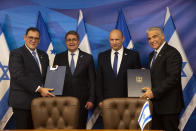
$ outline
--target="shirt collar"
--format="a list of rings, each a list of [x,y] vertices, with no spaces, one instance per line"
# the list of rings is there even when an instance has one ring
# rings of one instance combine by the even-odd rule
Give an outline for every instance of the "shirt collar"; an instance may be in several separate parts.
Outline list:
[[[68,55],[71,55],[73,53],[77,56],[79,54],[79,50],[77,49],[76,51],[72,52],[68,50]]]
[[[31,49],[25,44],[26,48],[30,51],[31,55],[33,51]],[[35,49],[34,52],[38,53],[37,52],[37,49]]]
[[[165,40],[162,45],[156,50],[157,49],[153,50],[157,52],[157,54],[158,54],[166,43]]]
[[[112,49],[111,52],[113,54],[116,52],[118,52],[119,55],[122,55],[123,53],[123,51],[124,49],[122,45],[121,49],[120,49],[117,51],[116,51]]]

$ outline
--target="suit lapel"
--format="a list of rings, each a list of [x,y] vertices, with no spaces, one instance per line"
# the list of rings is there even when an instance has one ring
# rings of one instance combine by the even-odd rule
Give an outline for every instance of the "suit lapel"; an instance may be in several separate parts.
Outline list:
[[[165,44],[162,48],[160,52],[159,51],[158,55],[153,63],[153,67],[152,65],[151,69],[152,71],[155,65],[156,67],[156,63],[157,65],[164,54],[168,46],[166,42]],[[152,56],[153,56],[153,55],[152,54]],[[151,57],[151,59],[152,59],[152,58]],[[150,62],[151,62],[151,61],[150,60]]]
[[[69,66],[68,55],[68,51],[66,51],[62,57],[62,59],[66,59],[65,60],[63,64],[64,65],[70,68]]]
[[[33,57],[33,56],[30,51],[29,51],[25,45],[22,47],[24,47],[24,51],[27,53],[25,53],[28,58],[29,56],[29,60],[35,65],[37,66],[35,66],[39,71],[41,74],[39,67],[36,62],[34,58]],[[39,56],[39,53],[38,54]]]
[[[68,50],[62,55],[61,59],[65,59],[65,62],[64,60],[62,65],[65,65],[67,70],[66,69],[66,73],[71,74],[72,75],[69,63],[68,58]]]
[[[127,57],[128,59],[127,55],[128,56],[126,49],[124,47],[123,54],[120,66],[118,74],[119,75],[123,70],[124,69],[126,68],[123,66],[125,66],[127,62]]]
[[[42,70],[43,71],[44,70],[46,65],[44,64],[46,64],[44,60],[44,55],[43,57],[41,53],[38,49],[37,51],[40,62]],[[39,67],[36,62],[37,67],[39,68]],[[41,69],[39,69],[39,70],[40,70]]]
[[[111,51],[113,50],[108,50],[110,51],[106,52],[106,61],[105,59],[106,67],[108,67],[109,67],[110,71],[111,72],[112,72],[114,77],[116,77],[113,70],[111,62]],[[106,68],[106,69],[107,69],[108,68]]]
[[[37,65],[32,67],[35,67],[37,70],[37,72],[38,70],[41,76],[41,73],[39,67],[31,53],[26,47],[24,44],[23,48],[26,53],[24,54],[29,58],[29,62],[33,63],[33,65]],[[38,54],[38,55],[40,59],[39,52]],[[41,59],[40,62],[41,64]],[[43,69],[43,68],[42,67],[42,69]]]
[[[148,65],[149,70],[150,68],[151,61],[153,57],[153,53],[155,52],[151,52],[149,56]]]
[[[84,58],[84,54],[79,50],[78,58],[76,67],[74,73],[74,74],[77,73],[77,72],[80,68],[82,66],[78,66],[83,64],[81,64]]]

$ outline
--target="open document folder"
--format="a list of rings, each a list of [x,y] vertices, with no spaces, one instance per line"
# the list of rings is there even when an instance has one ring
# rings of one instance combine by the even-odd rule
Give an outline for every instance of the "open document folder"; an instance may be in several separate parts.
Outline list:
[[[63,91],[64,81],[65,80],[66,66],[56,66],[55,68],[48,66],[46,77],[45,83],[44,87],[51,88],[52,88],[55,90],[51,92],[54,94],[55,95],[62,95]]]

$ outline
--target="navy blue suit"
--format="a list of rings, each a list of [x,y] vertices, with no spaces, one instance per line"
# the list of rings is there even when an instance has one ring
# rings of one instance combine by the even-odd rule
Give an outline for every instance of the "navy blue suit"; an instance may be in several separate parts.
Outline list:
[[[152,90],[154,97],[152,100],[153,106],[153,110],[154,114],[152,125],[154,129],[163,129],[163,127],[159,128],[158,125],[164,125],[164,129],[174,131],[172,130],[177,130],[175,129],[171,129],[171,125],[175,126],[175,128],[177,128],[179,120],[178,119],[178,115],[181,111],[184,105],[181,82],[181,75],[182,59],[180,54],[175,48],[171,46],[166,43],[162,48],[152,65],[151,70]],[[153,51],[149,56],[149,63],[148,65],[150,69],[150,63],[153,57]],[[169,117],[173,115],[171,119],[174,119],[171,121]],[[163,119],[163,121],[159,121],[158,119]],[[166,121],[165,123],[163,122]]]
[[[52,65],[66,66],[66,71],[64,85],[63,92],[63,96],[73,96],[78,98],[80,102],[80,112],[79,123],[78,128],[84,129],[86,128],[86,124],[88,113],[89,112],[85,109],[85,105],[87,101],[95,102],[95,70],[94,63],[92,55],[86,53],[80,50],[79,49],[79,53],[76,67],[74,72],[72,75],[68,59],[68,51],[66,51],[62,53],[56,55],[54,60],[54,64]]]
[[[38,65],[34,59],[32,55],[25,45],[15,50],[14,50],[10,53],[9,64],[10,78],[11,76],[10,85],[9,104],[14,110],[22,110],[26,112],[30,115],[31,103],[33,99],[40,96],[40,94],[36,92],[35,92],[38,87],[38,86],[42,86],[44,83],[47,70],[49,63],[48,55],[42,51],[37,49],[37,51],[40,61],[42,68],[42,73],[41,73]],[[21,128],[27,128],[29,127],[25,127],[25,123],[27,121],[22,120],[25,121],[20,125],[24,125],[23,127],[18,127]],[[14,117],[19,117],[15,119],[25,118],[22,116],[16,116]]]
[[[127,97],[128,96],[127,81],[127,69],[132,69],[141,68],[140,60],[139,55],[136,51],[134,51],[124,48],[123,55],[119,71],[117,77],[116,77],[111,65],[111,49],[106,51],[99,54],[98,59],[98,66],[96,84],[96,93],[98,102],[99,102],[107,98],[123,97]]]

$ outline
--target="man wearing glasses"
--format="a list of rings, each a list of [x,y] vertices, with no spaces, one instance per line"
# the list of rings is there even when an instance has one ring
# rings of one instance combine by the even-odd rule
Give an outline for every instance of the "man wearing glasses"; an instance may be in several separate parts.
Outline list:
[[[73,96],[78,98],[80,102],[80,106],[79,123],[78,128],[83,129],[87,128],[86,127],[86,123],[88,114],[88,110],[93,108],[94,103],[95,99],[95,71],[93,59],[92,55],[88,54],[84,52],[79,49],[78,48],[80,41],[78,33],[74,31],[70,31],[65,35],[65,39],[66,45],[68,50],[59,54],[56,55],[54,60],[54,64],[52,65],[66,66],[66,70],[65,79],[64,83],[63,96]]]
[[[49,64],[49,60],[47,54],[42,51],[38,49],[36,49],[40,41],[40,33],[38,29],[33,27],[29,27],[26,31],[24,38],[25,43],[24,46],[14,50],[10,53],[9,64],[10,78],[11,76],[10,84],[9,105],[13,108],[14,116],[14,117],[16,121],[16,128],[19,129],[33,129],[33,126],[31,112],[31,103],[34,98],[41,96],[55,96],[49,92],[53,90],[52,89],[44,88],[42,87],[44,83],[46,74],[47,68]]]

